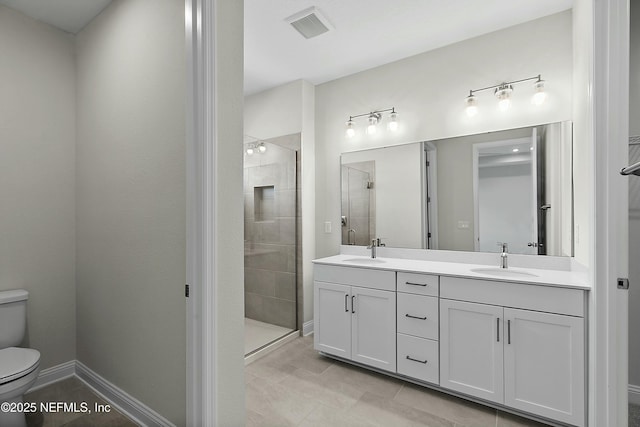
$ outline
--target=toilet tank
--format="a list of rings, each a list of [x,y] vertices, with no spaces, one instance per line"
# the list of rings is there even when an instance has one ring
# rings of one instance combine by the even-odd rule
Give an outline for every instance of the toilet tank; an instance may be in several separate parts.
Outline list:
[[[0,349],[17,346],[22,342],[25,334],[26,326],[26,306],[29,293],[25,290],[9,290],[7,291],[0,291]]]

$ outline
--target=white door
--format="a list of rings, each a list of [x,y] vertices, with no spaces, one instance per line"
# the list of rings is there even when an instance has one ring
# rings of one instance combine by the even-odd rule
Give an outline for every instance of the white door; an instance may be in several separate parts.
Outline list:
[[[314,348],[319,351],[350,359],[351,355],[351,295],[349,286],[314,281]]]
[[[584,342],[584,318],[505,308],[504,313],[506,338],[504,344],[505,405],[528,412],[578,426],[584,426],[585,415]]]
[[[440,304],[440,385],[449,389],[498,403],[503,403],[503,343],[504,337],[503,318],[503,307],[441,299]]]
[[[352,287],[352,321],[351,325],[352,347],[351,358],[355,361],[384,370],[396,372],[396,292],[386,291],[356,287]]]

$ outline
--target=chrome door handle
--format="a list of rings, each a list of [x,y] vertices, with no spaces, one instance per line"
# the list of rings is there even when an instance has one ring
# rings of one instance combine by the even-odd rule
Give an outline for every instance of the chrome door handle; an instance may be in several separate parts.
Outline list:
[[[407,313],[408,314],[405,314],[406,317],[420,320],[425,320],[427,319],[426,315],[425,317],[420,317],[411,315]]]
[[[345,294],[345,312],[346,312],[350,311],[348,309],[348,301],[349,295],[347,294]]]
[[[355,295],[351,297],[351,313],[354,314],[355,314],[354,303]]]
[[[500,342],[500,333],[499,329],[500,323],[500,318],[497,318],[497,342]]]
[[[511,344],[510,329],[510,320],[508,320],[507,325],[508,329],[507,333],[508,331],[508,344]]]

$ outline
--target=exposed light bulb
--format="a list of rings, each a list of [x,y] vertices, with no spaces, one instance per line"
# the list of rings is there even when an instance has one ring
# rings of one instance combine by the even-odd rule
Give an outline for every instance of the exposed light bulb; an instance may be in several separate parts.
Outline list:
[[[258,149],[260,153],[265,153],[267,149],[265,145],[263,144],[265,143],[261,143],[258,145]]]
[[[506,99],[502,99],[498,102],[498,106],[499,110],[504,112],[505,111],[509,109],[511,105],[511,100],[508,98],[504,98]]]
[[[513,147],[512,152],[516,153],[519,152],[519,149],[517,148],[514,148]]]
[[[367,132],[370,136],[371,135],[375,134],[377,131],[378,115],[377,117],[374,113],[370,114],[368,120],[369,120],[369,124],[367,127]]]
[[[510,96],[513,91],[512,85],[503,84],[495,90],[495,94],[499,101],[498,106],[499,110],[504,112],[510,108],[511,104]]]
[[[390,115],[390,121],[388,125],[388,129],[393,132],[397,131],[398,129],[397,114],[394,110]]]
[[[534,90],[535,92],[531,100],[532,104],[537,106],[542,105],[545,101],[547,97],[547,94],[544,87],[544,81],[540,79],[534,83]]]
[[[533,151],[534,149],[534,148],[532,145],[530,148],[530,151]]]
[[[254,149],[253,147],[249,147],[246,149],[246,153],[249,155],[253,155],[254,153]]]
[[[353,120],[350,119],[350,120],[346,122],[346,136],[349,138],[351,138],[356,135],[355,134],[354,124]]]
[[[472,96],[471,92],[469,96],[465,98],[466,108],[466,113],[468,117],[472,117],[476,115],[478,112],[477,102],[477,98],[473,95]]]

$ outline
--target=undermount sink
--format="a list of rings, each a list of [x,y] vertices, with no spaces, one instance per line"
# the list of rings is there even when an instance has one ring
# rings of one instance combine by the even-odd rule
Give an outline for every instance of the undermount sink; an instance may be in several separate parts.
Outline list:
[[[469,270],[476,273],[497,276],[518,278],[519,277],[539,277],[535,274],[523,271],[506,268],[506,269],[495,267],[491,267],[489,268],[474,268]]]
[[[363,264],[377,264],[384,263],[387,261],[377,258],[358,257],[356,258],[351,258],[345,259],[342,261],[347,262]]]

